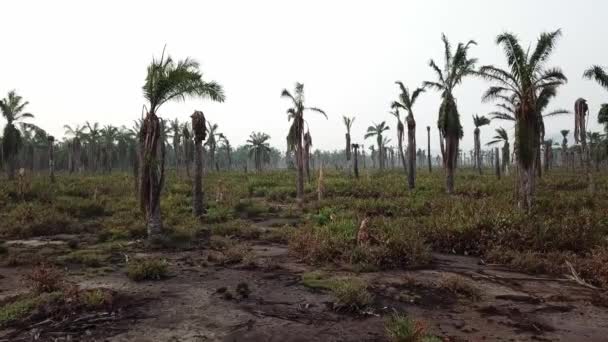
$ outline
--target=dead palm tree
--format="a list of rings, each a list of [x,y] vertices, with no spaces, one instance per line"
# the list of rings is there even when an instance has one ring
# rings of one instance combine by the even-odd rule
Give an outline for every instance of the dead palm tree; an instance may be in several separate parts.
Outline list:
[[[410,96],[409,88],[408,90],[401,81],[394,82],[399,86],[400,92],[398,101],[394,101],[392,104],[392,108],[403,108],[407,113],[406,119],[408,140],[407,152],[408,158],[408,186],[410,190],[415,189],[416,159],[416,155],[415,157],[416,150],[415,127],[416,125],[413,113],[413,107],[420,94],[425,91],[424,88],[419,88],[413,91]]]
[[[11,90],[5,99],[0,100],[0,111],[7,122],[4,128],[2,142],[3,155],[7,165],[7,172],[9,180],[14,179],[16,164],[16,158],[22,146],[22,135],[15,125],[17,123],[23,123],[25,126],[30,125],[23,122],[24,119],[33,118],[34,116],[30,113],[24,111],[29,102],[23,101],[22,97],[16,94],[15,90]]]
[[[484,116],[473,115],[473,120],[475,128],[474,133],[474,149],[475,163],[477,168],[480,175],[482,174],[481,150],[480,133],[480,127],[490,124],[490,120]]]
[[[534,49],[526,50],[522,47],[517,37],[510,33],[504,33],[498,36],[496,41],[498,45],[502,46],[507,58],[508,66],[507,70],[492,66],[485,66],[481,68],[480,75],[496,84],[488,89],[483,97],[484,101],[495,100],[506,101],[512,110],[515,121],[515,133],[517,160],[519,167],[518,205],[522,209],[530,211],[532,207],[535,188],[535,172],[542,117],[538,110],[539,105],[538,101],[539,95],[546,88],[556,88],[565,83],[567,79],[559,68],[547,68],[546,64],[562,31],[558,30],[550,33],[542,33]]]
[[[160,59],[153,59],[147,70],[147,74],[143,90],[144,96],[148,103],[148,107],[141,128],[139,139],[140,146],[139,151],[140,156],[139,161],[140,202],[147,224],[148,236],[153,237],[162,233],[162,223],[160,207],[160,197],[164,181],[165,149],[161,129],[161,120],[157,115],[159,108],[168,101],[182,101],[189,97],[209,98],[218,102],[223,102],[225,98],[222,87],[214,81],[209,82],[203,81],[198,62],[188,58],[176,62],[169,56],[165,57],[164,50]],[[194,204],[198,201],[202,204],[202,193],[195,190],[200,190],[202,173],[196,169],[193,198]],[[202,208],[194,208],[195,215],[200,216],[202,212]]]
[[[306,107],[304,103],[304,85],[300,83],[296,83],[293,96],[287,89],[282,90],[281,97],[290,99],[292,107],[287,110],[288,118],[292,123],[287,138],[287,146],[289,151],[295,151],[297,170],[296,188],[297,192],[297,200],[299,205],[303,204],[304,196],[304,151],[303,147],[304,129],[304,113],[307,111],[312,111],[320,113],[327,118],[326,113],[321,109],[313,107]]]
[[[467,44],[459,43],[454,52],[446,36],[442,34],[442,40],[444,44],[444,66],[443,70],[437,66],[434,60],[430,61],[429,65],[435,72],[437,77],[437,81],[429,82],[431,81],[424,82],[424,86],[434,89],[441,92],[442,101],[439,110],[438,126],[440,134],[440,145],[442,148],[443,159],[446,170],[446,189],[449,194],[453,193],[454,189],[454,173],[456,166],[459,148],[459,141],[463,135],[463,131],[460,121],[460,117],[453,92],[456,86],[462,83],[463,79],[476,73],[475,66],[477,59],[473,58],[469,58],[468,53],[471,46],[476,45],[475,41],[470,40]]]
[[[561,130],[560,132],[563,138],[561,147],[562,151],[561,152],[562,166],[568,165],[567,164],[567,158],[568,142],[567,135],[568,137],[570,131],[568,130]]]
[[[343,121],[346,128],[346,132],[345,137],[346,141],[345,156],[346,154],[347,168],[350,175],[351,169],[351,165],[350,167],[351,159],[351,129],[353,124],[355,120],[355,117],[349,118],[351,117],[343,116]]]
[[[379,124],[374,123],[373,125],[368,127],[367,132],[364,136],[365,139],[372,137],[376,137],[378,149],[377,154],[378,165],[380,170],[384,169],[383,144],[383,132],[384,132],[390,129],[388,125],[387,127],[385,120]],[[372,151],[372,159],[374,159],[375,151],[373,150],[373,146],[369,147]]]
[[[495,130],[496,134],[491,141],[486,144],[486,145],[490,146],[498,143],[503,142],[502,153],[502,172],[508,175],[508,166],[510,162],[510,151],[509,138],[507,132],[504,128],[501,127]]]

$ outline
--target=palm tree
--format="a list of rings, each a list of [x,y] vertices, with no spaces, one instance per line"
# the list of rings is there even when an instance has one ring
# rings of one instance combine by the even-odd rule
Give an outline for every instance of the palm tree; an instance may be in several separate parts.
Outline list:
[[[160,207],[160,196],[164,181],[164,169],[165,153],[161,127],[161,120],[157,115],[159,109],[165,102],[184,100],[188,97],[208,98],[218,102],[223,102],[225,98],[222,87],[214,81],[209,82],[203,81],[198,62],[188,58],[176,62],[169,56],[165,57],[164,50],[160,59],[153,59],[147,70],[147,75],[143,89],[144,97],[148,102],[148,106],[139,136],[140,147],[139,152],[139,178],[140,202],[147,224],[148,236],[152,238],[162,233],[162,223]],[[202,173],[196,170],[193,195],[194,204],[198,199],[202,204],[202,193],[195,190],[200,190]],[[201,211],[195,214],[202,215],[202,207]]]
[[[402,165],[406,174],[408,173],[407,164],[403,149],[404,126],[404,125],[400,117],[399,108],[397,107],[394,112],[389,112],[389,113],[397,118],[397,139],[399,158],[401,159]]]
[[[85,132],[86,126],[77,125],[72,128],[72,127],[68,125],[64,125],[65,133],[66,136],[71,137],[70,142],[70,163],[69,172],[71,173],[75,171],[82,172],[81,163],[81,152],[82,146],[81,144],[86,135]]]
[[[311,182],[310,161],[310,150],[312,146],[312,139],[309,130],[307,130],[307,131],[304,135],[303,139],[304,143],[303,155],[304,169],[304,175],[305,179],[309,182]]]
[[[400,89],[399,100],[392,103],[392,108],[402,108],[407,112],[406,121],[408,129],[408,147],[407,145],[408,153],[408,186],[410,190],[415,189],[415,183],[416,161],[415,154],[416,150],[415,129],[416,124],[413,113],[413,107],[420,94],[425,91],[424,88],[418,88],[410,95],[409,89],[405,87],[403,83],[399,81],[396,82]]]
[[[431,127],[429,126],[427,126],[427,155],[428,169],[430,174],[432,171],[431,153],[430,136],[430,131]]]
[[[228,166],[228,170],[232,170],[232,155],[231,157],[232,148],[230,143],[226,136],[222,133],[221,132],[218,136],[218,139],[221,144],[222,142],[222,147],[225,149]]]
[[[218,130],[218,124],[212,124],[207,121],[208,133],[207,140],[205,144],[209,149],[209,170],[213,170],[215,166],[215,153],[217,146],[217,142],[215,137],[219,135]]]
[[[23,101],[22,97],[16,94],[15,90],[8,91],[8,95],[4,99],[0,100],[0,109],[4,118],[7,122],[4,128],[2,143],[3,155],[7,163],[7,173],[9,180],[14,179],[16,164],[16,157],[22,145],[22,134],[15,126],[16,123],[23,123],[26,127],[28,124],[24,123],[22,120],[35,117],[32,114],[24,111],[29,102]]]
[[[563,138],[561,148],[562,148],[561,155],[562,162],[562,166],[567,165],[567,159],[568,141],[567,137],[569,134],[569,130],[561,130],[560,132]]]
[[[194,141],[194,173],[195,175],[193,185],[193,213],[195,217],[202,217],[205,211],[204,211],[202,182],[203,154],[203,148],[202,143],[207,137],[207,130],[205,117],[202,111],[196,111],[191,115],[192,123],[192,129]]]
[[[590,68],[584,72],[583,77],[587,79],[592,79],[596,81],[599,85],[608,90],[608,73],[602,66],[595,65]],[[598,115],[598,122],[604,125],[604,129],[607,134],[608,132],[608,104],[605,103],[601,105]]]
[[[434,60],[430,61],[429,65],[434,70],[437,75],[437,81],[430,81],[424,82],[424,86],[433,88],[441,93],[442,101],[439,110],[438,128],[440,133],[440,142],[444,163],[446,170],[446,189],[449,194],[453,193],[454,189],[454,172],[457,162],[459,141],[463,135],[463,131],[460,122],[459,114],[455,98],[453,94],[455,87],[461,83],[465,77],[475,74],[475,66],[477,59],[468,57],[469,48],[477,43],[472,40],[465,44],[459,43],[454,53],[446,36],[442,34],[442,39],[444,46],[445,61],[443,70],[438,67]]]
[[[541,34],[536,46],[532,51],[523,49],[517,37],[510,33],[504,33],[498,36],[496,42],[503,47],[508,63],[508,71],[494,66],[485,66],[481,68],[480,75],[498,84],[489,88],[483,97],[483,101],[496,100],[509,102],[515,121],[515,133],[517,160],[519,167],[518,206],[523,209],[530,211],[532,207],[535,187],[535,172],[542,117],[538,110],[539,105],[538,100],[540,92],[548,88],[554,89],[568,81],[559,68],[547,68],[546,64],[562,31],[558,30],[553,32]]]
[[[50,182],[53,183],[55,182],[55,176],[54,169],[55,171],[54,158],[54,143],[55,139],[53,136],[49,135],[47,136],[48,144],[48,152],[49,168],[49,172]]]
[[[263,168],[263,164],[270,162],[270,155],[271,149],[268,141],[270,138],[269,134],[258,132],[252,132],[249,137],[247,141],[246,148],[248,149],[250,158],[253,158],[256,171],[261,172]]]
[[[106,125],[100,131],[100,135],[102,142],[103,146],[101,150],[103,164],[106,172],[110,173],[112,170],[112,165],[115,146],[115,142],[118,136],[118,128],[114,126],[110,125]]]
[[[355,120],[355,117],[350,118],[345,116],[343,116],[343,120],[344,124],[346,127],[346,132],[345,136],[346,140],[346,146],[345,150],[347,165],[348,172],[350,175],[351,169],[350,163],[351,161],[351,147],[352,149],[351,142],[351,127]]]
[[[183,151],[184,155],[184,160],[183,158],[185,164],[186,172],[187,177],[190,177],[190,166],[192,162],[194,157],[193,148],[192,134],[188,123],[186,122],[181,126],[182,128],[183,143],[184,147]]]
[[[374,123],[373,125],[368,127],[367,132],[364,137],[365,139],[376,136],[378,148],[377,156],[378,154],[378,161],[379,169],[382,170],[384,169],[383,145],[383,138],[382,133],[389,130],[389,126],[387,126],[385,120],[379,124]],[[374,153],[373,146],[369,147],[372,151],[372,160],[374,157]]]
[[[486,145],[490,146],[498,143],[503,142],[502,153],[502,172],[508,175],[508,166],[510,162],[510,151],[509,138],[507,132],[504,128],[501,127],[495,130],[496,134],[493,138],[494,139],[486,144]]]
[[[473,121],[475,126],[474,135],[474,147],[475,163],[477,168],[480,175],[482,174],[481,155],[480,131],[480,127],[490,124],[490,120],[484,116],[473,115]]]
[[[87,120],[85,123],[86,128],[88,131],[85,137],[88,147],[89,152],[87,158],[88,166],[90,171],[97,171],[98,158],[99,154],[98,150],[98,146],[101,133],[99,123],[91,123]]]
[[[287,138],[287,146],[289,151],[295,151],[297,170],[296,188],[297,192],[297,200],[299,205],[303,204],[304,196],[304,153],[303,149],[304,129],[304,111],[312,111],[320,113],[327,118],[326,113],[321,109],[313,107],[306,107],[304,104],[304,85],[300,83],[296,83],[295,87],[294,96],[285,88],[280,95],[291,100],[292,107],[287,110],[288,120],[292,121]]]
[[[353,167],[354,169],[355,176],[358,180],[359,176],[358,159],[358,151],[360,147],[360,145],[358,144],[352,144],[352,146],[354,157],[354,165]]]
[[[182,128],[177,117],[173,120],[169,122],[170,128],[171,133],[173,149],[175,157],[175,165],[176,173],[180,173],[179,172],[181,157],[180,148],[182,133]]]

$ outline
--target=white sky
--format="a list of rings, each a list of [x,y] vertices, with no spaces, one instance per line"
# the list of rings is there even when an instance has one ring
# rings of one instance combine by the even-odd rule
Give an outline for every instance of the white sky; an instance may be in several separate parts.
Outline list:
[[[577,97],[587,97],[592,112],[591,129],[602,130],[596,122],[599,105],[608,101],[608,93],[593,82],[581,79],[582,72],[592,64],[608,65],[608,48],[604,45],[608,30],[604,19],[608,2],[597,0],[521,0],[499,1],[478,0],[440,1],[356,1],[352,0],[258,1],[37,1],[2,1],[3,16],[0,20],[3,48],[0,54],[0,96],[13,89],[30,101],[29,111],[36,115],[34,122],[57,136],[63,136],[63,125],[96,121],[102,124],[129,125],[140,115],[143,102],[142,89],[147,64],[167,46],[167,50],[176,60],[188,56],[198,59],[206,80],[216,80],[224,86],[228,101],[222,104],[196,100],[162,106],[160,112],[163,118],[187,120],[194,109],[201,109],[229,138],[235,146],[244,143],[251,131],[262,131],[271,135],[273,146],[284,149],[288,124],[285,113],[289,101],[278,96],[284,87],[291,89],[296,81],[304,82],[308,105],[324,109],[330,117],[327,121],[315,112],[307,115],[316,149],[343,149],[344,131],[342,115],[356,116],[353,132],[355,142],[362,142],[365,129],[373,122],[387,121],[391,127],[389,134],[395,143],[395,119],[388,114],[389,105],[397,96],[396,80],[402,80],[411,89],[434,77],[428,65],[429,58],[442,59],[441,33],[445,32],[453,44],[475,38],[479,45],[470,51],[483,64],[504,65],[504,55],[494,42],[496,35],[506,30],[516,33],[527,43],[535,41],[540,32],[562,28],[563,34],[550,65],[561,66],[569,78],[551,107],[571,110]],[[456,92],[465,134],[462,145],[465,150],[472,147],[472,114],[485,114],[493,109],[492,104],[482,104],[480,98],[488,83],[471,77]],[[439,95],[431,92],[421,96],[415,108],[418,145],[426,141],[426,125],[432,126],[432,149],[437,150],[436,123]],[[558,139],[560,129],[573,129],[573,116],[547,120],[547,138]],[[494,129],[506,122],[495,122],[481,131],[485,143],[494,135]]]

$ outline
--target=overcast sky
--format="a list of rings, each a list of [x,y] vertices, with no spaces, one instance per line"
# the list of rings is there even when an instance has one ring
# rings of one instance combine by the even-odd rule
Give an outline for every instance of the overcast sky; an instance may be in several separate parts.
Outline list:
[[[209,120],[218,124],[234,145],[242,145],[253,130],[271,134],[273,146],[284,149],[288,123],[285,111],[290,102],[279,97],[282,88],[292,89],[296,81],[305,83],[306,104],[324,109],[329,117],[328,121],[314,112],[307,116],[315,147],[323,150],[343,148],[344,132],[342,115],[356,116],[353,131],[354,142],[363,142],[364,131],[373,122],[387,121],[391,129],[389,135],[395,143],[395,119],[388,114],[390,104],[397,96],[396,80],[401,80],[411,89],[434,77],[428,65],[430,59],[442,60],[441,32],[445,32],[453,44],[475,38],[479,45],[471,49],[471,55],[479,58],[481,64],[504,65],[505,57],[495,43],[495,36],[506,30],[516,33],[527,44],[535,41],[540,32],[562,28],[563,34],[550,65],[561,66],[569,79],[550,108],[571,109],[578,96],[587,98],[592,113],[591,128],[598,131],[597,112],[600,104],[608,101],[608,93],[593,82],[581,78],[583,71],[593,64],[608,65],[608,49],[604,43],[608,33],[605,18],[608,2],[599,0],[421,1],[286,0],[278,1],[75,1],[3,1],[0,27],[3,48],[0,57],[0,96],[14,89],[30,102],[29,110],[37,117],[32,121],[56,136],[63,136],[63,124],[80,124],[87,120],[107,124],[130,126],[140,115],[143,102],[142,90],[147,64],[161,53],[164,45],[174,58],[192,57],[200,61],[205,80],[215,80],[224,86],[227,100],[221,104],[198,100],[162,106],[159,114],[164,118],[186,120],[195,109],[203,110]],[[484,114],[492,110],[493,105],[480,103],[481,94],[489,86],[486,81],[470,78],[456,92],[465,134],[462,144],[464,149],[472,148],[472,114]],[[432,126],[432,149],[437,150],[438,141],[436,128],[439,94],[427,91],[415,106],[418,145],[426,141],[426,125]],[[560,129],[573,129],[573,116],[547,120],[547,138],[558,139]],[[510,128],[506,122],[492,122],[491,126],[482,128],[482,140],[488,141],[500,125]]]

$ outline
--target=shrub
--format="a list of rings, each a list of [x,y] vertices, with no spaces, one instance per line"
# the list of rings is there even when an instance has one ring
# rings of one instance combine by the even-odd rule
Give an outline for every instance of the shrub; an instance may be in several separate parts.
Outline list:
[[[41,265],[37,266],[29,273],[24,276],[25,285],[35,293],[48,293],[58,291],[64,285],[65,277],[61,271],[54,267],[42,263]]]
[[[8,304],[3,305],[0,309],[0,327],[4,327],[29,315],[33,309],[35,309],[40,303],[40,299],[36,297],[23,297],[25,298],[18,299]]]
[[[387,336],[391,342],[442,342],[439,338],[428,334],[426,331],[426,326],[420,321],[416,321],[404,315],[394,314],[385,322],[385,328]]]
[[[127,269],[127,275],[130,279],[135,281],[154,280],[160,280],[167,277],[168,269],[168,264],[165,260],[147,259],[140,259],[129,262]]]

